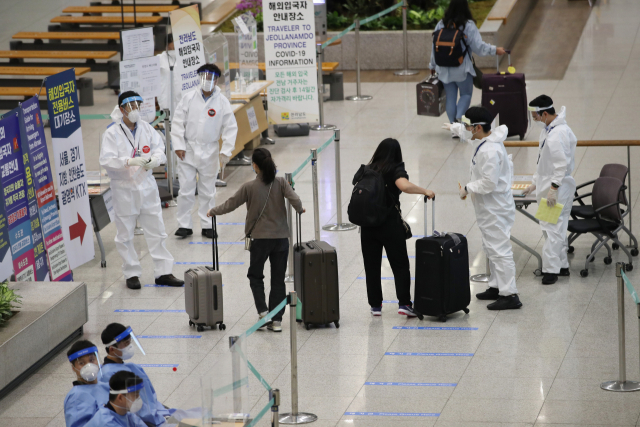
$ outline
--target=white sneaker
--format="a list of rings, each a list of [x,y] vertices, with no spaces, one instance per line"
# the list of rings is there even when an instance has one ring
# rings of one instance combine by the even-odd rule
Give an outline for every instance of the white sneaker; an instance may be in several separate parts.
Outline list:
[[[268,311],[264,311],[266,312],[259,313],[259,320],[263,319],[268,313]],[[267,322],[258,329],[263,329],[271,322]]]
[[[282,332],[281,321],[271,321],[267,326],[268,329],[274,332]]]

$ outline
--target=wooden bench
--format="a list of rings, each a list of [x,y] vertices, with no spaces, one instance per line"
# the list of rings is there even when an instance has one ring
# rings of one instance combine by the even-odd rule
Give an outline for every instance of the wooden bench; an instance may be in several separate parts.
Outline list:
[[[109,83],[119,77],[119,63],[110,59],[117,55],[118,51],[41,51],[35,50],[31,51],[21,50],[0,50],[0,58],[5,58],[10,59],[8,63],[0,63],[0,68],[5,67],[14,67],[19,64],[31,67],[51,67],[80,68],[87,67],[96,72],[107,72]],[[56,61],[42,62],[24,61],[34,59],[49,60],[58,60]],[[72,60],[85,60],[85,63],[79,61],[75,62]],[[108,60],[105,62],[98,62],[95,60]]]
[[[236,5],[242,0],[227,0],[223,2],[218,0],[214,2],[215,8],[211,12],[204,14],[201,21],[201,25],[213,25],[217,26],[226,21],[230,17],[237,12]]]
[[[124,13],[134,13],[134,7],[131,5],[125,5],[123,9],[118,5],[109,6],[105,5],[101,5],[99,6],[70,6],[63,9],[62,13],[77,13],[90,14],[113,13],[122,13],[124,8]],[[180,8],[178,5],[136,5],[135,9],[135,13],[167,13]]]
[[[55,40],[120,40],[120,32],[19,32],[12,36],[13,39]]]
[[[10,110],[17,107],[19,103],[24,101],[32,97],[39,92],[39,101],[40,107],[43,111],[47,112],[46,89],[38,87],[0,87],[0,109]],[[23,98],[19,100],[3,99],[5,97],[20,97]]]
[[[120,38],[120,33],[111,31],[52,31],[48,32],[19,32],[12,36],[13,41],[10,41],[10,49],[15,50],[62,51],[60,50],[71,51],[121,51]],[[93,40],[97,42],[87,43],[76,43],[76,41],[86,41]],[[30,44],[26,40],[34,40]],[[48,41],[46,44],[44,40]]]
[[[486,19],[489,20],[502,20],[504,25],[507,23],[507,18],[516,4],[518,0],[497,0]]]
[[[50,76],[72,68],[70,67],[40,67],[14,66],[12,67],[0,67],[0,76],[22,76],[26,77],[35,76]],[[94,106],[93,93],[93,79],[85,77],[77,78],[91,71],[90,67],[80,67],[75,69],[76,79],[76,87],[78,91],[78,104],[81,106]],[[0,88],[9,88],[18,89],[32,88],[43,83],[41,79],[18,78],[0,78]],[[16,96],[21,96],[22,91]]]
[[[63,59],[76,60],[80,59],[89,60],[97,60],[95,59],[107,60],[117,55],[118,51],[36,51],[30,51],[0,50],[0,58],[5,58],[13,60],[28,59]]]
[[[0,75],[8,75],[31,76],[50,76],[72,68],[70,67],[39,67],[17,66],[12,67],[0,67]],[[90,67],[84,67],[80,68],[75,68],[76,77],[81,76],[91,71]]]
[[[55,23],[82,25],[116,25],[124,23],[127,24],[134,24],[134,22],[147,25],[160,23],[163,19],[161,16],[139,16],[135,17],[135,22],[133,16],[78,16],[57,16],[59,17],[52,18],[50,22]]]

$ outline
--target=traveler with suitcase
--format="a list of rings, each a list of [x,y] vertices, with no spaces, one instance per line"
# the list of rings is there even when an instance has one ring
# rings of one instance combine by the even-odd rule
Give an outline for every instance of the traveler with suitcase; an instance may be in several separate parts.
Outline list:
[[[260,318],[264,317],[280,303],[286,296],[285,276],[289,249],[289,230],[284,198],[289,200],[294,209],[299,213],[305,212],[301,200],[284,178],[276,176],[276,166],[269,151],[263,147],[253,151],[252,166],[257,175],[256,179],[246,183],[230,198],[223,204],[210,209],[207,216],[217,216],[231,212],[246,203],[247,211],[245,226],[245,233],[251,255],[248,276],[256,307]],[[263,269],[268,258],[271,264],[271,288],[268,306],[265,299]],[[282,332],[281,323],[284,310],[283,308],[266,327],[275,332]]]
[[[401,214],[399,197],[401,193],[426,195],[429,199],[435,197],[434,192],[420,187],[410,182],[403,161],[401,147],[398,141],[388,137],[380,143],[368,165],[362,165],[353,178],[354,188],[349,206],[349,219],[361,227],[361,246],[365,269],[368,300],[373,316],[381,316],[383,298],[381,280],[381,270],[382,252],[384,248],[394,276],[397,297],[399,301],[398,314],[415,317],[411,296],[411,276],[406,244],[406,239],[411,238],[411,231]]]
[[[437,25],[433,33],[433,43],[430,64],[431,74],[437,73],[440,80],[444,85],[446,96],[446,110],[450,123],[458,122],[470,105],[476,73],[472,56],[473,52],[479,56],[498,55],[505,55],[505,50],[501,47],[497,47],[483,42],[466,0],[451,0],[443,18]],[[460,98],[458,101],[458,91],[460,91]],[[455,133],[451,135],[456,139]]]
[[[489,111],[482,107],[471,107],[462,118],[462,123],[445,124],[444,128],[450,130],[473,144],[473,154],[470,165],[470,181],[464,186],[459,187],[460,198],[464,200],[470,194],[475,210],[477,223],[482,235],[483,249],[489,259],[490,269],[490,278],[488,290],[475,295],[479,300],[497,300],[486,307],[490,310],[518,309],[522,306],[517,293],[515,274],[516,270],[510,238],[510,232],[515,220],[515,206],[511,190],[513,171],[512,161],[503,144],[508,132],[507,127],[503,125],[492,131],[490,126],[494,118]]]
[[[555,283],[559,276],[570,276],[569,263],[567,255],[568,244],[567,229],[576,186],[575,180],[571,175],[574,169],[577,139],[566,121],[566,110],[564,106],[557,114],[550,96],[542,95],[529,102],[529,109],[532,113],[534,122],[542,128],[539,139],[539,152],[536,172],[533,178],[533,183],[523,192],[527,195],[535,191],[538,204],[544,196],[551,208],[557,203],[564,204],[563,209],[556,224],[540,221],[540,225],[545,239],[542,255],[543,267],[543,273],[542,284],[546,285]]]

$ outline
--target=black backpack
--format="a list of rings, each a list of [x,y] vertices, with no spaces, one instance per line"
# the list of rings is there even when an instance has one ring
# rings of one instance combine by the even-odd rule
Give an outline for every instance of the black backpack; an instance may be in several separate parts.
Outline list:
[[[354,186],[348,208],[348,216],[351,223],[364,227],[374,227],[382,225],[393,207],[387,200],[387,190],[383,175],[367,166],[362,165],[358,171],[354,176],[353,181]]]
[[[433,32],[433,52],[436,64],[441,67],[459,67],[463,63],[465,54],[469,52],[465,42],[464,30],[454,28],[443,28]],[[463,49],[463,46],[467,49],[466,53]]]

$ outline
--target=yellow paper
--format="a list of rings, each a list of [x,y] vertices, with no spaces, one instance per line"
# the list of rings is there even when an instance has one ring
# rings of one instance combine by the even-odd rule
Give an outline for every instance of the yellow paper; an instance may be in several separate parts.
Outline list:
[[[553,224],[557,224],[560,215],[564,206],[563,204],[558,203],[553,207],[549,207],[547,204],[547,198],[542,198],[539,205],[538,210],[535,215],[538,220],[547,222]]]

